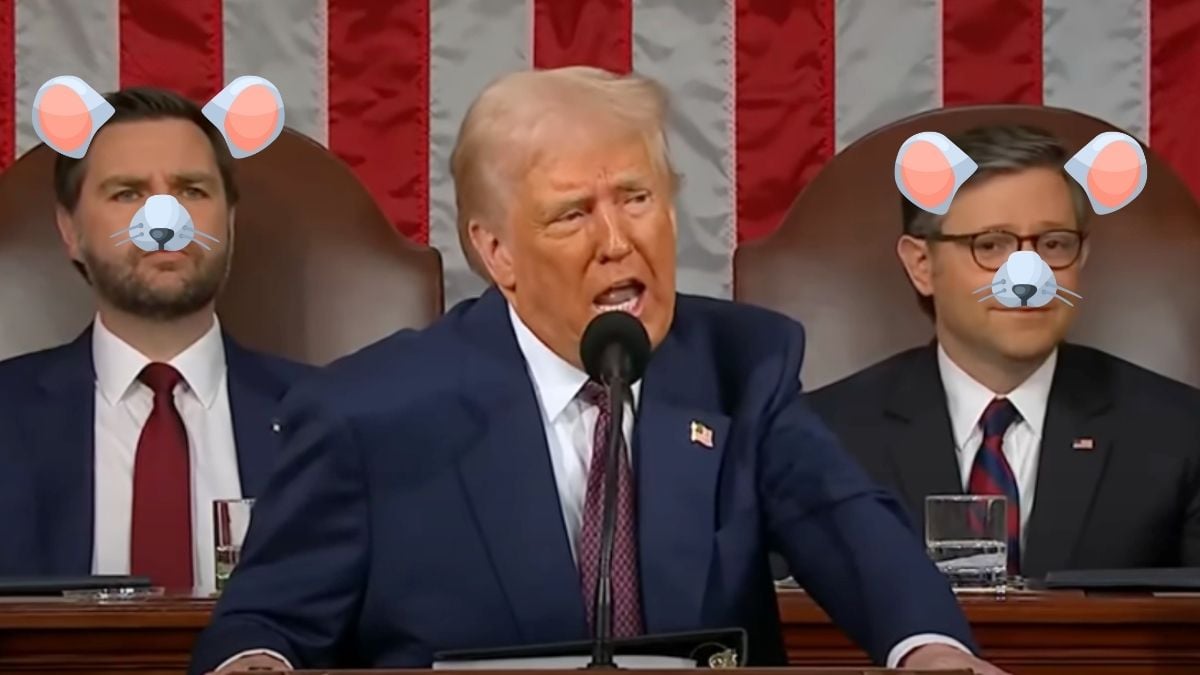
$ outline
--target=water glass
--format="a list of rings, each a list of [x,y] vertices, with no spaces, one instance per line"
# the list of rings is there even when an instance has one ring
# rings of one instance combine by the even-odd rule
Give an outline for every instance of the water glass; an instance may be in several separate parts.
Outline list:
[[[238,562],[242,546],[249,524],[254,498],[246,499],[221,499],[213,501],[216,591],[220,594]]]
[[[929,556],[949,579],[953,588],[963,590],[1004,592],[1007,585],[1007,506],[1005,497],[997,495],[934,495],[926,498],[925,507],[926,548]]]

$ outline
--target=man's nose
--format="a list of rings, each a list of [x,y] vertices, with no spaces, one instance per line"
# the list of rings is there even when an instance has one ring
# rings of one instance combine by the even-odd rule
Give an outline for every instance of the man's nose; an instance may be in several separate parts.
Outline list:
[[[611,209],[599,209],[599,219],[601,230],[601,239],[600,250],[604,259],[619,259],[627,255],[632,249],[627,230],[628,223],[622,214]]]

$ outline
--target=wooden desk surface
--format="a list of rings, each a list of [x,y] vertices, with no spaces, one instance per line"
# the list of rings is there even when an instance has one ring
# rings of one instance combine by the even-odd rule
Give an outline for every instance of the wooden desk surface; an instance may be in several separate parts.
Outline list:
[[[876,668],[776,668],[774,669],[739,669],[739,675],[973,675],[970,671],[891,670]],[[427,673],[431,671],[425,670],[312,670],[292,671],[297,675],[407,675],[418,672]],[[438,675],[478,675],[482,673],[498,671],[465,670],[438,670]],[[678,670],[661,670],[639,669],[637,675],[678,675]],[[578,670],[537,670],[538,675],[578,675]],[[228,675],[262,675],[262,671],[237,671]]]
[[[1079,672],[1100,675],[1200,674],[1200,597],[1090,596],[1071,592],[1010,594],[1006,599],[966,596],[960,597],[985,656],[1016,675],[1036,675]],[[26,600],[0,599],[0,673],[37,672],[110,674],[123,673],[182,673],[196,635],[206,624],[212,608],[212,600],[171,597],[130,603],[88,604],[58,599]],[[802,592],[784,590],[778,595],[791,664],[799,667],[846,668],[861,674],[871,664],[829,621],[825,614]]]

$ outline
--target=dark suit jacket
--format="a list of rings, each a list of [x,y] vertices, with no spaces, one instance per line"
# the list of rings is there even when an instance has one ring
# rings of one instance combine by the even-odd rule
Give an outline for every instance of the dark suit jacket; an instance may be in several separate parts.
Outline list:
[[[257,506],[241,562],[194,651],[192,673],[202,673],[243,649],[273,648],[299,667],[427,667],[437,651],[587,639],[588,631],[578,572],[571,556],[538,403],[501,294],[492,288],[479,299],[462,303],[424,332],[401,332],[339,362],[290,393],[284,405],[284,457]],[[969,629],[947,585],[902,519],[903,510],[872,483],[801,401],[798,378],[803,348],[802,328],[781,316],[731,303],[681,296],[673,326],[645,372],[634,435],[643,613],[649,633],[742,625],[750,634],[750,657],[758,663],[784,663],[776,596],[765,552],[774,543],[818,601],[877,662],[904,637],[923,632],[945,633],[971,645]],[[712,449],[689,441],[693,419],[713,429]]]
[[[1043,577],[1047,571],[1083,568],[1111,568],[1200,565],[1200,391],[1091,348],[1066,344],[1060,348],[1049,399],[1037,473],[1034,504],[1027,528],[1022,573],[1030,577]],[[929,494],[959,494],[963,492],[949,416],[934,345],[906,351],[809,395],[813,406],[875,479],[893,488],[908,506],[915,521],[923,523],[923,499]],[[1093,450],[1073,449],[1074,439],[1093,439]]]
[[[0,575],[89,575],[93,553],[94,499],[94,418],[95,384],[90,327],[69,344],[0,361],[0,485],[0,513],[7,514],[0,522]],[[294,380],[313,368],[244,349],[225,334],[228,390],[243,495],[254,498],[262,489],[279,449],[279,437],[273,430],[273,409]]]

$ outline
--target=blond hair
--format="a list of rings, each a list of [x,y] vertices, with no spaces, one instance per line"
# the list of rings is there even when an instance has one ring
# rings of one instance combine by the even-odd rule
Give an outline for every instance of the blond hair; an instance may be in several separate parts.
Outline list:
[[[458,233],[461,247],[471,269],[484,278],[489,277],[470,240],[469,225],[473,220],[493,229],[505,221],[511,195],[518,180],[537,160],[539,148],[551,142],[546,136],[565,130],[587,132],[602,126],[638,134],[647,145],[656,168],[668,178],[673,193],[677,182],[669,160],[665,128],[668,111],[666,91],[655,81],[635,74],[619,75],[595,67],[577,66],[554,69],[522,71],[503,76],[488,86],[471,105],[463,121],[450,161],[455,190]],[[561,137],[553,141],[560,145],[570,141]]]

